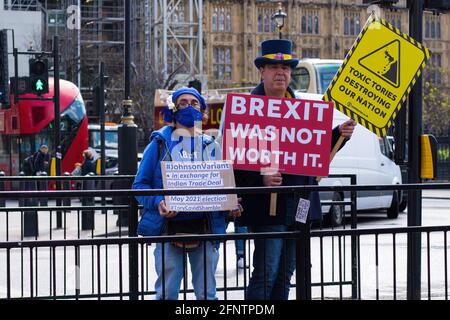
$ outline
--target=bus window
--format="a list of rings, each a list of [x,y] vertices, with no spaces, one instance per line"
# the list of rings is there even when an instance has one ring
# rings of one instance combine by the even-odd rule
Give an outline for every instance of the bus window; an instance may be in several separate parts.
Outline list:
[[[317,93],[322,94],[324,94],[332,80],[334,76],[337,72],[340,66],[339,64],[323,64],[321,65],[317,65],[316,68],[317,73],[318,77],[317,81],[318,91]]]
[[[308,70],[305,68],[297,68],[292,71],[291,78],[291,82],[290,86],[295,90],[297,90],[301,92],[308,92],[308,90],[310,82],[310,76]]]
[[[115,125],[105,125],[105,149],[111,149],[118,150],[118,126],[114,124]],[[97,124],[88,124],[89,136],[89,146],[94,149],[98,151],[101,149],[101,126]]]

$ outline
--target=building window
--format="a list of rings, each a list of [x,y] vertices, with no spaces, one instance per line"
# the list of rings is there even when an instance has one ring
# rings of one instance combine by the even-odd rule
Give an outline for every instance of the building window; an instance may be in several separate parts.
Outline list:
[[[184,4],[181,2],[180,2],[174,7],[171,5],[168,6],[168,9],[171,14],[169,16],[169,21],[172,22],[176,23],[180,22],[184,22],[184,9],[185,11]]]
[[[437,85],[441,84],[441,69],[440,71],[442,64],[442,54],[438,53],[436,54],[432,54],[431,57],[431,61],[430,70],[431,68],[430,75],[430,82],[435,85]]]
[[[213,76],[215,80],[232,80],[232,54],[231,47],[213,47]]]
[[[258,32],[260,33],[264,33],[275,32],[276,28],[275,22],[273,21],[271,17],[274,12],[274,10],[270,8],[258,8]]]
[[[303,52],[302,58],[320,58],[320,49],[316,48],[306,48],[302,50]]]
[[[224,31],[224,16],[223,9],[222,11],[219,15],[219,31]]]
[[[314,19],[314,32],[315,34],[319,34],[319,21],[317,16],[315,16]]]
[[[217,32],[218,28],[217,27],[218,19],[217,10],[216,8],[212,16],[212,30],[213,32]]]
[[[359,13],[350,12],[346,12],[345,14],[344,12],[344,35],[357,35],[360,31],[360,18]]]
[[[429,15],[425,17],[425,23],[424,21],[425,27],[425,38],[434,39],[440,39],[441,37],[441,29],[440,16],[430,15]]]
[[[385,19],[388,22],[394,27],[399,29],[400,31],[401,29],[401,16],[400,14],[388,13],[390,14],[386,14]]]
[[[302,16],[301,25],[301,31],[302,33],[306,33],[306,17],[304,16]]]
[[[301,22],[301,31],[302,33],[311,34],[319,34],[319,23],[320,23],[319,19],[319,15],[317,11],[307,11],[302,15]]]
[[[349,26],[348,17],[345,17],[344,20],[344,34],[347,35],[349,34]]]
[[[226,30],[227,32],[231,32],[231,17],[230,13],[227,13],[226,18]]]
[[[266,14],[264,18],[264,32],[268,33],[269,31],[270,33],[270,19],[269,15]]]
[[[231,9],[229,8],[217,7],[213,9],[212,22],[212,32],[231,32],[232,28],[231,23]]]

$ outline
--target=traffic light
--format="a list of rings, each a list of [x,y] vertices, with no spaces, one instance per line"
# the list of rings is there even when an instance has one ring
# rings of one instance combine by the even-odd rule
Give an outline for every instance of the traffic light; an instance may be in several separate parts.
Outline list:
[[[48,60],[44,58],[33,58],[29,60],[30,89],[32,93],[39,95],[49,92],[48,83]]]
[[[7,34],[7,30],[0,30],[0,103],[2,104],[9,105],[9,86],[8,82],[9,78],[8,69],[8,51]]]

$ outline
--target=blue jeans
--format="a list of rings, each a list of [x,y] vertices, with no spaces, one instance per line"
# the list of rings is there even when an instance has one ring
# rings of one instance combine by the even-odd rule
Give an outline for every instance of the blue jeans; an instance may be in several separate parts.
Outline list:
[[[205,299],[204,276],[206,272],[206,288],[208,300],[217,300],[216,293],[216,286],[215,273],[219,258],[219,254],[214,244],[208,241],[192,251],[186,251],[190,263],[192,275],[192,283],[197,300]],[[165,268],[164,272],[165,288],[165,299],[172,300],[177,300],[181,286],[181,282],[184,276],[184,264],[183,249],[175,246],[169,243],[164,244]],[[157,278],[155,285],[156,295],[157,300],[163,299],[163,283],[162,260],[162,243],[157,243],[154,253]],[[206,243],[206,263],[204,263],[204,246]]]
[[[235,242],[235,246],[236,254],[238,257],[242,256],[243,258],[244,254],[244,244],[245,246],[244,240],[236,240]],[[236,233],[247,233],[248,231],[247,227],[243,226],[237,226],[235,222],[234,225],[235,234]]]
[[[290,281],[296,266],[295,255],[295,240],[291,239],[254,239],[253,270],[247,290],[247,300],[287,300],[289,295]],[[250,231],[255,233],[262,232],[283,232],[288,230],[287,225],[270,225],[268,226],[255,226],[249,227]]]

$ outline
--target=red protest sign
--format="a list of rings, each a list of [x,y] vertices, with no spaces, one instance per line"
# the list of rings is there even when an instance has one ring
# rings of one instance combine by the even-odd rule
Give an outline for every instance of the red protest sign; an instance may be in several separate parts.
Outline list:
[[[329,171],[331,137],[332,133],[333,104],[328,102],[310,100],[292,99],[240,94],[228,94],[226,100],[222,126],[223,138],[222,148],[224,159],[232,161],[234,169],[257,171],[274,170],[285,173],[315,176],[327,176]]]

